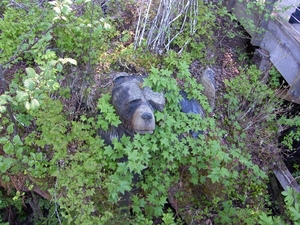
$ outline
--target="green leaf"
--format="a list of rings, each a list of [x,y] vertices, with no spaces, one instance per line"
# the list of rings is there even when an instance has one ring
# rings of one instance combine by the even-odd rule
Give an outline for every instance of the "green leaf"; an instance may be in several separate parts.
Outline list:
[[[169,157],[169,152],[165,151],[164,152],[163,150],[162,155],[164,159],[168,159]]]
[[[14,161],[14,159],[10,158],[5,158],[2,156],[0,156],[0,163],[1,161],[0,166],[0,172],[2,173],[6,173],[6,172],[11,166]]]
[[[69,62],[70,63],[74,65],[77,65],[77,61],[75,59],[69,58],[61,58],[58,60],[62,62],[62,64],[65,64]]]
[[[104,23],[104,29],[106,30],[110,30],[111,29],[111,25],[107,23]]]
[[[25,80],[24,83],[24,87],[29,90],[32,91],[35,87],[35,82],[30,78],[29,78]]]
[[[106,146],[105,149],[104,154],[108,156],[111,156],[114,152],[114,151],[111,146]]]
[[[117,187],[117,191],[123,194],[124,194],[125,191],[129,191],[131,190],[130,183],[126,180],[120,180],[119,182],[119,186]]]
[[[259,214],[259,220],[260,218],[259,224],[262,225],[268,225],[273,224],[273,220],[271,216],[269,216],[264,212],[262,212],[260,216]]]
[[[0,137],[0,144],[4,144],[10,139],[8,137]]]
[[[28,156],[24,155],[23,154],[23,158],[22,162],[24,163],[28,163],[29,159]]]
[[[63,14],[67,15],[73,10],[69,7],[71,6],[65,5],[64,5],[61,10]]]
[[[34,69],[29,67],[30,68],[26,68],[25,70],[27,74],[29,77],[33,77],[36,76],[36,73]]]
[[[16,98],[17,102],[23,102],[27,100],[28,100],[28,96],[29,96],[27,92],[17,90],[16,92],[17,92]]]
[[[12,143],[11,142],[7,142],[3,147],[4,152],[7,154],[12,155],[14,152],[14,147]]]
[[[210,174],[207,176],[211,179],[212,183],[218,182],[220,178],[220,176],[215,174]]]
[[[28,110],[30,110],[30,106],[31,108],[29,101],[26,101],[25,104],[25,108]]]
[[[62,71],[63,67],[61,63],[58,63],[56,66],[57,69],[60,73]]]
[[[291,216],[292,217],[294,221],[299,221],[300,217],[300,213],[298,209],[297,211],[297,209],[293,207],[289,207],[290,212]]]
[[[5,113],[6,111],[6,107],[4,106],[0,106],[0,113]]]
[[[21,147],[19,147],[16,152],[16,156],[18,159],[22,159],[23,157],[23,148]]]
[[[31,110],[35,110],[39,108],[40,104],[38,100],[36,99],[32,99],[30,103],[30,108]]]
[[[56,82],[52,85],[52,89],[56,91],[57,90],[61,87],[60,86],[58,82]]]
[[[15,137],[14,135],[13,142],[15,145],[22,146],[23,144],[23,143],[20,138],[19,135],[16,135]]]
[[[59,7],[53,7],[53,9],[57,14],[61,14],[61,11]]]
[[[129,146],[131,143],[131,138],[129,136],[123,135],[121,139],[121,143],[122,142],[124,146]]]
[[[222,167],[219,172],[220,172],[221,177],[223,177],[223,178],[227,176],[229,176],[230,173],[229,172],[227,168]]]
[[[12,122],[7,128],[7,130],[8,134],[12,134],[14,130],[14,125]]]
[[[5,95],[1,95],[0,98],[0,105],[5,105],[7,102],[7,96]]]
[[[94,160],[90,158],[91,159],[87,159],[89,160],[85,161],[84,165],[84,169],[88,172],[92,172],[96,170],[97,168],[97,163],[94,161],[96,160]]]

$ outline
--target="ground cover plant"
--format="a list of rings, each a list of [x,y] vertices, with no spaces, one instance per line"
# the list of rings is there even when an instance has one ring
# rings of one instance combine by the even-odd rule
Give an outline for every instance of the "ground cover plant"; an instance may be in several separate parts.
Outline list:
[[[47,1],[28,0],[24,1],[1,1],[0,6],[0,77],[1,81],[0,110],[1,129],[0,144],[0,224],[211,224],[272,224],[298,220],[299,204],[291,190],[284,192],[287,210],[285,215],[275,216],[271,214],[267,184],[272,162],[279,157],[279,150],[275,147],[279,124],[292,125],[297,119],[283,117],[284,113],[280,101],[275,95],[276,81],[272,80],[272,85],[260,83],[260,72],[243,54],[235,59],[231,58],[236,52],[229,53],[222,43],[237,36],[238,23],[222,4],[214,4],[204,1],[182,1],[177,5],[167,1],[170,10],[167,18],[161,15],[162,1],[152,1],[152,5],[137,1],[115,1],[65,0]],[[148,76],[143,85],[164,93],[166,100],[165,110],[155,113],[157,125],[154,134],[136,135],[132,138],[125,136],[107,146],[97,133],[99,128],[109,130],[111,125],[118,125],[120,121],[110,101],[113,71],[124,71]],[[218,75],[232,67],[236,76],[217,83],[221,88],[213,110],[202,93],[203,88],[198,82],[200,71],[208,66],[214,67]],[[180,90],[184,90],[190,98],[195,98],[202,104],[206,117],[182,113],[179,106]],[[136,185],[139,191],[131,196],[132,202],[127,210],[118,204],[121,195],[130,190]],[[150,25],[152,21],[165,27],[155,31]],[[141,180],[137,183],[132,183],[133,174],[139,174]],[[190,135],[190,130],[202,132],[196,139]],[[226,54],[228,61],[217,62]],[[124,155],[128,161],[119,162]],[[222,23],[225,28],[220,30],[218,24]]]

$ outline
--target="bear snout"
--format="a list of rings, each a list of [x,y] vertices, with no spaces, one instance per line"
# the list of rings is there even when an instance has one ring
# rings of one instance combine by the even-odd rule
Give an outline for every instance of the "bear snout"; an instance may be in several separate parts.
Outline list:
[[[146,133],[153,133],[153,132],[155,128],[155,120],[154,115],[151,108],[146,104],[142,104],[141,106],[137,108],[133,116],[132,121],[132,126],[135,133],[145,134]]]
[[[147,113],[143,113],[141,116],[141,118],[145,120],[146,121],[151,120],[153,117],[151,113],[145,112]]]

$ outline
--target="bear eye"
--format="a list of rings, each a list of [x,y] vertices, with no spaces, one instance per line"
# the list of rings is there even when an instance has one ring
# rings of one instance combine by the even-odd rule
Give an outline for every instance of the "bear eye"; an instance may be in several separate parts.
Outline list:
[[[135,106],[134,105],[139,104],[140,100],[141,101],[140,99],[136,99],[129,102],[130,107],[131,106]]]
[[[128,103],[127,111],[126,115],[127,113],[127,116],[132,116],[136,109],[140,106],[141,102],[141,101],[140,99],[136,99],[134,100],[133,100]]]
[[[140,105],[141,101],[140,99],[136,99],[131,101],[128,103],[128,108],[129,110],[133,110],[134,108],[134,110]]]
[[[150,104],[152,108],[157,110],[158,109],[156,104],[154,103],[156,102],[154,102],[150,100],[149,99],[149,104]]]

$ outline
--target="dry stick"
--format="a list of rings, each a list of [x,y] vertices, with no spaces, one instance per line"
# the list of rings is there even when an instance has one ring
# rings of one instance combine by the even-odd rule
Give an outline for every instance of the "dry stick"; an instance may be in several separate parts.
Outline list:
[[[192,35],[195,34],[195,33],[197,30],[196,26],[197,22],[198,11],[197,8],[198,10],[198,1],[196,0],[197,1],[193,1],[193,3],[191,5],[193,8],[194,9],[190,11],[190,17],[193,18],[193,22],[192,22],[190,34]],[[194,19],[193,17],[194,14]],[[193,16],[192,14],[193,12]]]
[[[94,8],[94,1],[92,1],[92,7],[90,21],[91,26],[89,30],[89,45],[88,58],[87,73],[84,73],[83,80],[84,82],[85,80],[88,74],[89,74],[91,70],[91,55],[92,37],[93,28]],[[83,84],[82,86],[81,84],[80,91],[80,99],[78,103],[78,108],[77,106],[76,113],[77,113],[81,106],[83,101],[84,95],[82,94],[85,90],[86,89]]]
[[[162,13],[160,13],[158,11],[157,18],[158,19],[162,20],[161,21],[158,28],[158,32],[155,39],[154,40],[152,49],[153,49],[157,52],[159,52],[161,47],[163,46],[165,37],[166,36],[165,33],[168,32],[168,27],[166,26],[166,22],[165,22],[168,18],[170,14],[170,11],[171,7],[169,3],[170,2],[163,2]],[[162,14],[162,15],[159,19],[159,14],[160,16]],[[168,10],[165,10],[166,9]]]
[[[167,42],[166,49],[169,50],[169,47],[172,41],[184,31],[184,26],[186,21],[187,15],[187,10],[190,4],[190,2],[189,0],[185,6],[184,3],[181,5],[180,10],[178,7],[177,11],[180,13],[170,22],[169,26],[171,26],[171,22],[172,23],[174,22],[184,14],[185,14],[184,19],[181,26],[180,31],[176,34],[174,36],[169,42],[168,44]],[[188,42],[185,42],[187,43],[183,46],[185,46]]]
[[[160,43],[158,47],[162,48],[164,45],[164,47],[167,51],[169,50],[168,46],[165,45],[166,40],[166,36],[169,40],[171,36],[171,30],[170,28],[171,22],[168,22],[171,20],[172,16],[172,9],[173,11],[172,1],[171,1],[169,2],[168,3],[168,10],[165,11],[165,15],[162,19],[161,27],[162,27],[163,32],[161,34]],[[175,9],[175,11],[174,14],[176,11]]]
[[[6,106],[9,117],[11,121],[11,123],[12,121],[14,125],[14,129],[13,132],[14,136],[16,136],[18,131],[17,124],[17,123],[13,114],[12,111],[10,103],[7,103]],[[2,87],[5,93],[7,90],[7,85],[6,87],[7,81],[5,79],[2,68],[2,66],[0,63],[0,80],[1,78]]]
[[[170,26],[171,24],[172,23],[178,19],[184,12],[185,14],[186,9],[189,7],[190,3],[190,1],[188,1],[186,5],[185,5],[183,9],[177,11],[181,12],[174,18],[174,19],[170,21],[168,25]]]
[[[135,43],[134,45],[135,49],[140,45],[143,39],[144,33],[141,31],[143,30],[145,31],[146,24],[148,17],[146,19],[146,17],[148,14],[150,9],[150,4],[152,3],[148,3],[147,9],[149,9],[148,12],[148,13],[145,13],[146,16],[142,17],[143,11],[145,4],[140,6],[139,15],[138,23],[135,34]]]
[[[142,38],[143,38],[146,26],[149,16],[149,12],[152,1],[153,0],[150,0],[150,1],[147,8],[146,14],[144,18],[145,18],[144,26],[142,30],[140,41],[139,42],[139,46],[141,44]]]
[[[184,27],[186,23],[188,15],[189,10],[191,15],[192,15],[191,1],[187,1],[186,3],[178,4],[178,6],[176,10],[174,11],[179,13],[176,17],[171,20],[167,26],[170,27],[172,23],[173,23],[177,20],[184,14],[184,16],[182,24],[179,32],[176,34],[170,39],[169,39],[168,43],[165,44],[165,50],[168,51],[170,47],[170,45],[174,40],[177,36],[179,36],[183,31],[184,33]],[[179,52],[179,54],[183,51],[184,47],[188,44],[188,41],[186,41],[186,42],[183,46]],[[193,30],[193,26],[192,24],[190,29]],[[195,21],[196,20],[192,21],[195,22]],[[190,32],[191,34],[191,31]]]
[[[89,35],[89,44],[88,59],[88,73],[90,72],[91,66],[91,54],[92,38],[93,26],[94,10],[94,1],[92,1],[92,8],[90,21],[91,25]]]
[[[53,195],[55,207],[53,214],[52,213],[51,217],[55,214],[57,218],[60,225],[62,225],[62,224],[58,210],[59,206],[57,199],[57,194],[58,178],[60,176],[57,176],[57,177],[54,188],[54,195]],[[56,166],[59,174],[59,171],[60,173],[59,168],[60,166],[58,162]]]
[[[152,49],[153,49],[157,48],[154,46],[160,45],[156,43],[160,40],[159,39],[160,34],[162,31],[161,26],[159,24],[159,19],[160,21],[159,15],[165,16],[164,15],[164,10],[160,10],[159,12],[158,10],[155,20],[155,25],[154,27],[152,26],[153,33],[154,37],[153,35],[153,40],[151,44],[152,45]],[[164,7],[164,3],[165,2],[161,1],[161,5],[160,9]]]
[[[6,6],[8,7],[12,6],[16,6],[24,10],[28,13],[28,9],[26,9],[24,5],[21,5],[21,4],[14,1],[12,1]]]
[[[153,50],[158,53],[163,49],[168,51],[172,42],[179,35],[184,31],[184,27],[187,21],[188,13],[190,14],[191,18],[198,15],[197,5],[198,7],[197,1],[191,0],[186,1],[178,0],[161,0],[155,16],[150,27],[147,38],[147,44],[148,48]],[[140,13],[138,23],[136,30],[135,39],[135,47],[141,44],[142,39],[144,35],[146,27],[149,17],[149,12],[151,5],[151,0],[147,7],[146,16],[142,17],[143,7],[141,7],[139,13]],[[171,24],[180,18],[184,13],[184,16],[182,24],[178,33],[172,36],[171,29]],[[196,25],[197,21],[195,17],[190,26],[190,34],[193,35],[196,31]],[[180,51],[188,44],[188,40],[184,45]]]
[[[184,31],[184,27],[187,17],[187,11],[190,4],[190,1],[188,1],[186,5],[185,5],[183,9],[181,9],[179,15],[172,20],[168,25],[169,26],[176,20],[184,13],[185,14],[184,19],[181,26],[180,31],[168,42],[170,43],[167,43],[165,48],[168,52],[169,48],[169,47],[172,41],[179,35]],[[188,44],[188,41],[187,41],[179,52],[179,53],[182,52],[183,48]]]
[[[135,42],[134,45],[134,49],[135,51],[138,46],[138,41],[140,33],[140,29],[139,31],[140,27],[142,14],[142,6],[141,4],[139,12],[139,16],[138,23],[136,29],[134,41]]]
[[[166,40],[166,37],[170,38],[171,32],[169,22],[170,18],[171,20],[172,12],[173,5],[172,4],[172,0],[168,2],[168,5],[167,9],[169,10],[165,10],[165,15],[162,19],[161,28],[163,32],[161,32],[160,44],[157,47],[161,49],[165,44]],[[168,48],[167,50],[169,50]]]
[[[160,15],[160,12],[163,4],[161,0],[156,14],[156,15],[154,19],[153,24],[150,29],[149,34],[147,40],[147,45],[149,49],[151,45],[154,46],[154,44],[156,40],[154,40],[158,37],[154,38],[153,38],[155,31],[159,31],[158,27],[157,26],[158,19],[158,15]]]
[[[134,42],[135,40],[135,48],[139,47],[138,46],[138,42],[140,35],[140,30],[141,28],[139,27],[143,26],[142,18],[143,10],[145,6],[146,3],[142,4],[141,2],[139,9],[139,16],[137,25],[135,35]]]

